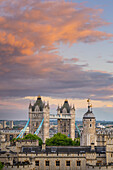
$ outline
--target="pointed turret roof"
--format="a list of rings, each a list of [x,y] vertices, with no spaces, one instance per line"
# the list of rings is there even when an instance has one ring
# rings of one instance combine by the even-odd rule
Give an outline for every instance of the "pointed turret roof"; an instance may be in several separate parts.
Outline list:
[[[64,102],[63,106],[61,107],[60,111],[62,114],[64,107],[67,111],[67,113],[70,113],[70,108],[67,98]]]
[[[37,98],[37,99],[34,105],[33,104],[32,110],[34,111],[36,106],[38,105],[38,106],[41,112],[42,110],[43,112],[44,102],[43,104],[40,94]]]

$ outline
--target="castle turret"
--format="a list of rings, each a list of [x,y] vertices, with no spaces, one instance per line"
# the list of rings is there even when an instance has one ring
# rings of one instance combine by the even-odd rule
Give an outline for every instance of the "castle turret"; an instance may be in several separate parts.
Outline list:
[[[87,100],[88,104],[88,111],[84,114],[83,119],[83,132],[81,134],[81,138],[80,145],[83,146],[91,146],[91,143],[95,143],[93,144],[96,145],[96,129],[95,125],[96,121],[95,117],[92,111],[92,104],[91,106],[90,101],[89,99]]]

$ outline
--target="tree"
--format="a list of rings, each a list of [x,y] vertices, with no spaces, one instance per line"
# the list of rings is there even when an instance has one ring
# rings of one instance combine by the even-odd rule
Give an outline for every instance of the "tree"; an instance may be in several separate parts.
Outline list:
[[[75,138],[74,141],[74,146],[80,146],[80,138],[78,137],[79,138]]]
[[[2,170],[4,166],[0,161],[0,170]]]
[[[70,137],[69,139],[66,135],[59,133],[56,134],[52,137],[50,139],[46,139],[46,145],[49,146],[79,146],[79,145],[78,141],[73,141]]]
[[[42,139],[35,134],[30,134],[26,135],[23,139],[24,140],[30,139],[31,140],[39,140],[39,145],[41,146],[43,142],[42,143]]]
[[[20,137],[16,139],[17,138],[14,138],[11,140],[12,144],[15,144],[16,141],[21,140],[39,140],[39,145],[41,146],[43,142],[42,139],[35,134],[33,134],[29,133],[29,134],[25,136],[22,138],[20,138]]]

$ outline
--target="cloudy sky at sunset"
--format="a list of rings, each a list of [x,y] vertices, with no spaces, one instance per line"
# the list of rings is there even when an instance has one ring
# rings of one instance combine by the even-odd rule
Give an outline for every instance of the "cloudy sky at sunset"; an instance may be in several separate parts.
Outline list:
[[[93,110],[97,120],[113,120],[113,8],[113,0],[66,0],[42,0],[0,0],[0,119],[28,119],[28,107],[30,100],[33,104],[36,100],[36,96],[40,94],[45,101],[49,101],[51,109],[51,113],[56,113],[57,105],[61,105],[66,98],[68,99],[70,104],[75,104],[76,110],[76,119],[82,119],[83,114],[87,109],[87,98],[90,98],[93,105]]]

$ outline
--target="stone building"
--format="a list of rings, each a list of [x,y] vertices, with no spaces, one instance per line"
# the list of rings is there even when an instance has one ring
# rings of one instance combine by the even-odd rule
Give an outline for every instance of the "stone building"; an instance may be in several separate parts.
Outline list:
[[[7,125],[6,126],[7,121],[5,119],[3,122],[3,129],[5,129]]]
[[[97,145],[100,146],[106,146],[106,144],[109,138],[113,138],[113,129],[108,129],[110,128],[106,129],[108,128],[104,129],[97,130],[96,134],[97,132]]]
[[[13,121],[9,121],[9,128],[12,129],[13,129]]]
[[[80,143],[81,146],[89,146],[92,144],[90,143],[94,143],[94,145],[98,145],[96,143],[97,136],[96,132],[96,128],[95,123],[96,125],[96,120],[91,108],[91,105],[89,99],[87,100],[88,102],[88,111],[84,114],[83,119],[83,130],[81,134],[81,138]]]
[[[59,118],[57,119],[58,127],[58,133],[61,133],[66,135],[74,140],[75,136],[75,110],[74,106],[72,107],[69,105],[68,100],[65,100],[63,106],[59,107],[58,105],[57,111],[57,115]]]
[[[43,101],[42,103],[42,100],[40,96],[38,96],[36,102],[32,106],[30,102],[29,109],[29,116],[30,120],[29,125],[29,132],[33,134],[34,134],[41,123],[44,118],[44,120],[42,126],[42,127],[39,132],[38,136],[43,140],[44,143],[46,139],[49,138],[49,113],[50,115],[49,111],[50,113],[49,108],[49,104],[47,103],[46,105]]]
[[[47,146],[43,143],[40,147],[38,141],[26,141],[21,140],[16,142],[13,146],[10,142],[6,142],[3,136],[0,145],[0,161],[5,164],[3,170],[40,170],[93,170],[91,169],[98,170],[109,170],[113,169],[113,135],[112,131],[108,130],[100,130],[96,132],[95,121],[95,117],[91,109],[90,103],[88,101],[88,111],[84,114],[83,119],[83,130],[81,138],[81,146]],[[71,137],[71,122],[69,118],[71,114],[71,108],[74,116],[75,109],[70,107],[66,99],[62,108],[58,108],[58,113],[59,117],[68,117],[70,124],[70,129],[68,126],[64,127],[65,119],[59,121],[59,125],[61,130],[67,135],[69,135],[65,129],[67,129]],[[35,116],[31,114],[43,113],[44,112],[48,114],[49,106],[42,103],[41,99],[42,98],[38,97],[36,102],[32,107],[30,104],[30,116],[31,120],[30,124],[31,132],[34,133],[35,127],[31,127],[38,121],[37,117],[35,122],[33,118]],[[39,111],[37,113],[36,107]],[[61,122],[63,122],[63,128]],[[75,118],[73,122],[75,123]],[[43,109],[47,108],[47,110]],[[50,128],[46,129],[47,130]]]
[[[45,146],[45,143],[41,146],[38,145],[38,141],[17,141],[15,146],[11,146],[11,145],[7,146],[4,149],[0,150],[0,161],[5,164],[3,170],[21,170],[19,169],[30,170],[90,170],[92,169],[97,170],[102,169],[102,170],[106,169],[109,170],[113,168],[113,138],[109,138],[107,141],[106,146],[94,146],[94,144],[91,144],[91,146]]]

